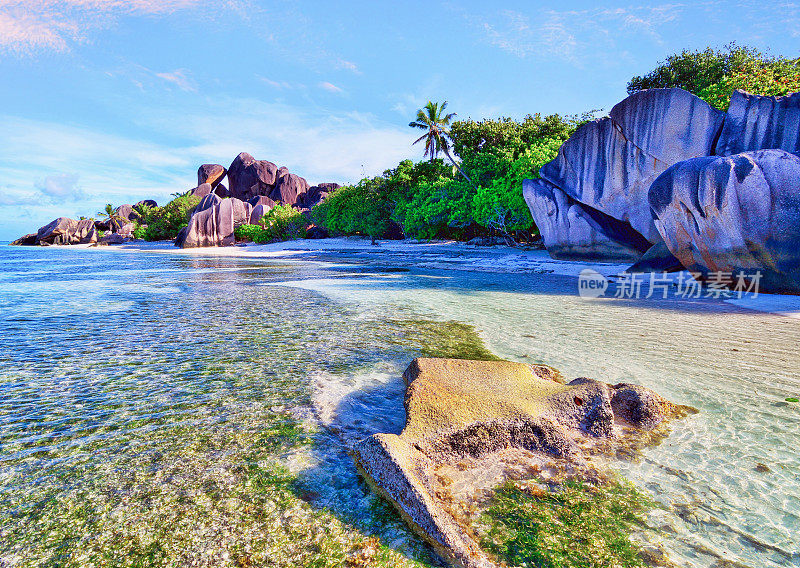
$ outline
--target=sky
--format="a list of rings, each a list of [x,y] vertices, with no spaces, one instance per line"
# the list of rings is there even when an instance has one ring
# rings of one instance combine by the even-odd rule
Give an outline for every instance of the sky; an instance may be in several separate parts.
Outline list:
[[[646,73],[667,56],[686,48],[720,47],[732,41],[785,56],[800,56],[800,2],[754,0],[637,4],[607,0],[599,8],[596,2],[457,2],[453,1],[401,2],[273,2],[250,0],[0,0],[0,241],[34,231],[57,216],[93,216],[105,203],[122,204],[152,198],[161,203],[196,185],[196,170],[201,163],[229,164],[242,150],[284,166],[313,183],[330,181],[345,183],[378,174],[406,158],[421,159],[422,147],[410,145],[417,135],[407,125],[425,101],[446,101],[459,118],[521,118],[528,114],[571,114],[608,109],[626,96],[626,84],[632,76]]]

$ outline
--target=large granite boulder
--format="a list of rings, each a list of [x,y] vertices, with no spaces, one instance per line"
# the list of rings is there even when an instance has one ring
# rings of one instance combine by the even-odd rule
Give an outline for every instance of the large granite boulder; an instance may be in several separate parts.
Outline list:
[[[144,207],[153,208],[157,207],[157,203],[155,200],[149,199],[139,201],[135,206],[134,204],[134,208]]]
[[[62,245],[91,244],[97,242],[98,233],[93,220],[89,219],[77,220],[61,217],[54,220],[37,231],[36,242],[41,245]]]
[[[730,104],[720,136],[716,146],[716,154],[726,156],[764,149],[780,149],[793,153],[800,152],[800,92],[781,97],[752,95],[738,89],[732,94]]]
[[[200,198],[201,200],[205,197],[213,193],[215,188],[209,183],[202,183],[190,191],[190,195]]]
[[[689,270],[699,272],[706,280],[718,272],[750,275],[760,272],[759,290],[766,292],[800,293],[800,157],[782,150],[770,149],[724,157],[716,156],[697,158],[679,163],[664,172],[652,185],[649,192],[649,201],[657,218],[656,224],[670,252]]]
[[[563,385],[557,371],[544,365],[528,365],[506,361],[472,361],[449,359],[415,359],[402,376],[406,384],[405,406],[407,421],[401,434],[377,433],[355,444],[350,451],[361,474],[450,565],[465,568],[493,568],[500,565],[482,550],[472,531],[466,529],[457,512],[475,507],[475,495],[490,493],[517,469],[529,478],[539,472],[570,469],[590,471],[587,458],[594,450],[615,451],[615,443],[623,444],[670,419],[690,413],[691,409],[674,405],[648,389],[631,384],[610,385],[583,377]],[[457,487],[466,486],[460,495]]]
[[[324,183],[310,187],[303,193],[298,195],[295,205],[300,208],[309,209],[321,202],[334,190],[340,187],[339,184],[333,183]]]
[[[228,169],[229,192],[231,197],[246,201],[258,195],[270,195],[275,188],[278,169],[276,165],[268,161],[262,160],[256,160],[249,154],[242,151],[234,160]]]
[[[222,165],[216,164],[202,164],[198,170],[198,186],[208,183],[212,186],[212,189],[217,187],[227,174],[227,170]]]
[[[305,193],[309,188],[307,181],[301,177],[291,173],[283,167],[278,172],[278,178],[275,187],[269,195],[270,198],[285,205],[295,205],[299,195]]]
[[[557,158],[541,167],[540,175],[575,200],[629,225],[653,245],[661,240],[652,218],[647,196],[650,185],[658,175],[677,162],[710,153],[722,122],[722,114],[697,97],[681,89],[656,89],[633,94],[612,108],[610,116],[584,124],[561,146]]]
[[[235,198],[229,198],[223,199],[213,193],[203,198],[190,219],[188,226],[181,231],[176,239],[175,245],[184,248],[190,248],[214,246],[229,246],[235,243],[235,229],[244,224],[250,223],[253,207],[248,203]]]
[[[650,242],[627,224],[579,203],[557,187],[542,179],[526,179],[523,183],[523,195],[540,232],[544,244],[551,256],[556,259],[630,262],[638,259],[650,246]]]
[[[17,239],[10,243],[11,245],[20,246],[34,246],[38,244],[37,234],[33,233],[34,234],[28,234],[21,237]]]

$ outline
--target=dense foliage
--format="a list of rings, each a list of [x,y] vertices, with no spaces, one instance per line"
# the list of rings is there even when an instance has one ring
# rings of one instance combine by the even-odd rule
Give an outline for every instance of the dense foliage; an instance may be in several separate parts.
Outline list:
[[[387,231],[391,223],[397,223],[408,236],[420,238],[468,238],[475,235],[494,234],[512,235],[518,239],[529,239],[536,231],[531,216],[522,196],[522,179],[538,177],[539,167],[556,156],[559,148],[584,118],[534,115],[518,121],[507,118],[480,121],[468,120],[453,123],[448,136],[455,154],[460,158],[460,170],[437,158],[417,163],[407,160],[380,176],[361,180],[358,184],[337,189],[324,202],[313,209],[314,220],[334,234],[359,234],[378,237]]]
[[[302,213],[290,206],[277,205],[261,218],[258,225],[245,224],[235,228],[235,235],[238,240],[250,241],[258,243],[265,243],[280,240],[288,240],[302,238],[305,234],[306,230],[310,223]]]
[[[732,92],[738,88],[753,94],[766,95],[779,95],[800,91],[800,60],[769,56],[753,48],[730,44],[718,50],[710,48],[700,51],[685,51],[670,56],[647,75],[633,77],[628,84],[627,89],[629,94],[645,89],[679,87],[696,94],[718,109],[727,109]]]
[[[145,205],[138,206],[137,210],[141,216],[137,222],[133,233],[135,238],[153,241],[174,239],[180,230],[187,225],[192,212],[200,202],[199,198],[187,193],[176,196],[173,200],[161,207],[149,207]]]

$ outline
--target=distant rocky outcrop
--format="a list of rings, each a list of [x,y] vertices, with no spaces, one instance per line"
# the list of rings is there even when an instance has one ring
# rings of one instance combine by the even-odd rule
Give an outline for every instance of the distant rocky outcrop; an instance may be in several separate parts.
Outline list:
[[[257,160],[247,153],[242,151],[233,161],[227,170],[217,165],[202,165],[198,173],[198,186],[190,192],[203,200],[193,213],[188,225],[176,240],[176,245],[182,247],[227,246],[235,243],[235,228],[245,223],[256,224],[276,205],[289,205],[306,212],[326,198],[328,194],[340,185],[333,183],[325,183],[310,187],[305,179],[291,172],[285,167],[277,167],[274,163],[264,160]],[[229,185],[227,189],[220,182],[224,175],[227,175]],[[220,175],[211,183],[212,174]],[[315,232],[314,236],[320,236],[321,232]]]
[[[98,233],[93,220],[89,219],[76,220],[64,217],[60,217],[40,228],[36,234],[30,234],[14,241],[11,245],[25,245],[29,246],[38,245],[44,246],[51,245],[95,244],[98,239]]]
[[[568,467],[589,472],[587,457],[593,445],[611,451],[630,436],[638,436],[659,426],[663,421],[684,415],[693,409],[676,406],[645,387],[627,384],[610,385],[581,377],[567,384],[560,383],[559,373],[550,367],[502,361],[472,361],[449,359],[415,359],[403,375],[406,385],[405,405],[407,420],[401,435],[377,433],[354,445],[351,452],[359,471],[374,488],[400,511],[401,516],[451,565],[464,568],[494,568],[498,566],[460,522],[454,512],[475,507],[474,496],[492,490],[503,483],[514,470],[526,471],[529,477],[536,471]],[[466,495],[459,495],[457,486],[467,486]]]
[[[796,153],[800,152],[800,93],[782,97],[757,96],[738,91],[733,94],[728,112],[716,111],[699,98],[681,89],[655,89],[635,93],[615,106],[608,117],[585,124],[561,147],[557,158],[540,168],[541,179],[524,181],[523,194],[549,253],[554,257],[599,261],[639,260],[632,270],[676,270],[676,264],[707,276],[711,272],[745,269],[762,272],[761,291],[800,293],[800,233],[795,229],[800,219],[800,188],[796,181]]]
[[[269,196],[274,189],[276,184],[278,167],[273,163],[265,160],[256,160],[248,153],[242,151],[233,161],[228,169],[228,179],[230,196],[245,201],[260,195]]]

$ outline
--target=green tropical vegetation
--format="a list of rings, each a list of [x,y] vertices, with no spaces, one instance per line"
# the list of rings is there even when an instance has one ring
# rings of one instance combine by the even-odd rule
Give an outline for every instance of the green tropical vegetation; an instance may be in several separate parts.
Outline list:
[[[187,226],[192,212],[201,200],[187,192],[186,193],[176,194],[173,200],[160,207],[149,207],[145,205],[137,206],[137,211],[141,216],[135,223],[133,234],[135,238],[153,241],[174,239],[182,228]]]
[[[740,89],[753,94],[779,96],[800,91],[800,58],[791,59],[766,55],[756,49],[731,43],[721,49],[685,50],[678,54],[671,55],[647,75],[633,77],[627,85],[629,95],[644,89],[678,87],[693,93],[720,110],[726,110],[733,90]]]
[[[258,243],[265,243],[278,240],[288,240],[301,238],[305,236],[306,230],[310,224],[307,218],[299,211],[288,205],[277,205],[261,218],[258,225],[246,224],[240,226],[235,229],[235,235],[238,240],[252,241]]]
[[[120,226],[126,222],[117,212],[117,208],[110,203],[105,205],[104,210],[96,212],[96,216],[102,221],[107,222],[110,224],[116,224]]]
[[[417,118],[410,126],[427,130],[417,142],[425,141],[424,161],[416,163],[407,159],[380,176],[362,179],[359,183],[337,189],[311,211],[313,220],[333,234],[346,235],[359,234],[375,237],[384,234],[392,224],[398,225],[407,236],[426,239],[437,238],[467,239],[474,236],[491,235],[511,236],[517,240],[530,240],[537,232],[521,192],[522,178],[537,178],[539,167],[556,157],[559,147],[588,115],[574,117],[530,115],[519,121],[509,118],[459,121],[451,122],[454,114],[443,114],[447,104],[430,103],[418,111]],[[440,152],[449,158],[451,165],[437,157]]]

